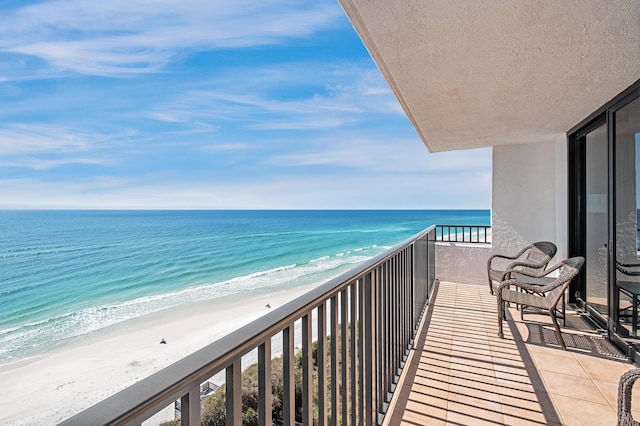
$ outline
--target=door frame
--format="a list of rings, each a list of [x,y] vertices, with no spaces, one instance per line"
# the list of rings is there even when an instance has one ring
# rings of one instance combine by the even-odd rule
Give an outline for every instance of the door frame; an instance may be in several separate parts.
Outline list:
[[[615,257],[616,249],[616,208],[615,177],[616,173],[615,148],[615,112],[640,97],[640,79],[601,107],[580,123],[567,132],[568,174],[567,208],[568,252],[569,256],[585,256],[586,252],[586,158],[585,135],[606,123],[607,134],[608,218],[608,251],[608,298],[607,303],[608,318],[604,317],[584,303],[578,296],[586,297],[586,270],[582,271],[572,282],[569,293],[569,300],[587,313],[596,326],[604,329],[610,339],[634,360],[640,363],[640,353],[635,351],[617,332],[619,296],[615,286],[616,278]]]

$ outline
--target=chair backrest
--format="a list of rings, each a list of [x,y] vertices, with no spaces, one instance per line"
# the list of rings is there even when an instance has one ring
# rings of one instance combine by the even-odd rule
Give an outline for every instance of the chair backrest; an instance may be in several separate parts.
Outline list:
[[[573,278],[582,270],[585,262],[585,258],[581,256],[576,256],[560,262],[564,265],[559,268],[558,279],[563,283],[547,293],[547,297],[548,297],[557,302],[568,286]]]
[[[637,277],[640,276],[640,269],[637,268],[640,267],[640,264],[634,263],[628,264],[630,263],[623,263],[616,260],[616,270],[627,276]]]
[[[534,263],[539,266],[535,268],[524,266],[520,269],[523,271],[530,274],[535,274],[539,273],[539,269],[545,269],[549,262],[555,255],[557,251],[557,247],[554,243],[546,241],[532,243],[532,246],[526,256],[526,262]]]

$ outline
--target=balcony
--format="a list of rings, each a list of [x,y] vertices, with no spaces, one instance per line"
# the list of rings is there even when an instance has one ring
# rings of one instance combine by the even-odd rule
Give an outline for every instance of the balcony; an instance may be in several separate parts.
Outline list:
[[[503,340],[497,337],[496,304],[480,274],[472,284],[437,280],[436,257],[456,248],[464,260],[466,243],[438,242],[444,234],[432,226],[409,240],[138,383],[65,421],[64,425],[109,424],[140,424],[178,402],[181,425],[197,425],[202,420],[201,385],[214,377],[225,382],[226,424],[241,425],[243,416],[242,375],[252,355],[257,362],[257,424],[349,425],[400,424],[614,424],[616,417],[617,382],[621,374],[632,366],[606,339],[593,331],[577,312],[570,312],[563,332],[569,351],[561,350],[546,316],[528,312],[521,322],[520,313],[511,308]],[[282,358],[282,394],[274,397],[272,386],[274,358]],[[475,241],[474,255],[479,258],[491,250],[489,243]],[[279,417],[273,416],[272,405],[275,398],[283,402]],[[437,265],[444,270],[453,261],[448,253]],[[296,399],[296,372],[301,379]],[[296,362],[296,347],[301,351]]]

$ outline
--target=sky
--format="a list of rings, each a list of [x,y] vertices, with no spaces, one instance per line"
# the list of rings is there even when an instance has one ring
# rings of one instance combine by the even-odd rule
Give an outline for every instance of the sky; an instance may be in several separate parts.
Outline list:
[[[336,0],[252,0],[66,0],[42,1],[4,0],[0,6],[0,209],[432,209],[491,208],[491,152],[490,148],[430,154],[420,139]]]

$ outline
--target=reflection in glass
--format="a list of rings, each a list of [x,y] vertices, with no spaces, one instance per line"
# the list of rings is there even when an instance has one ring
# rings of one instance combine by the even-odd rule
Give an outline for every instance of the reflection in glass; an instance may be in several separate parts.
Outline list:
[[[618,333],[627,337],[630,343],[637,344],[635,337],[638,333],[638,299],[640,299],[640,259],[638,255],[640,244],[638,237],[638,220],[640,164],[640,99],[637,99],[615,113],[615,154],[616,235],[616,289],[619,297],[618,310]]]
[[[605,317],[608,312],[607,248],[606,244],[608,240],[608,193],[607,140],[606,125],[603,125],[586,135],[586,270],[586,282],[587,304]]]

